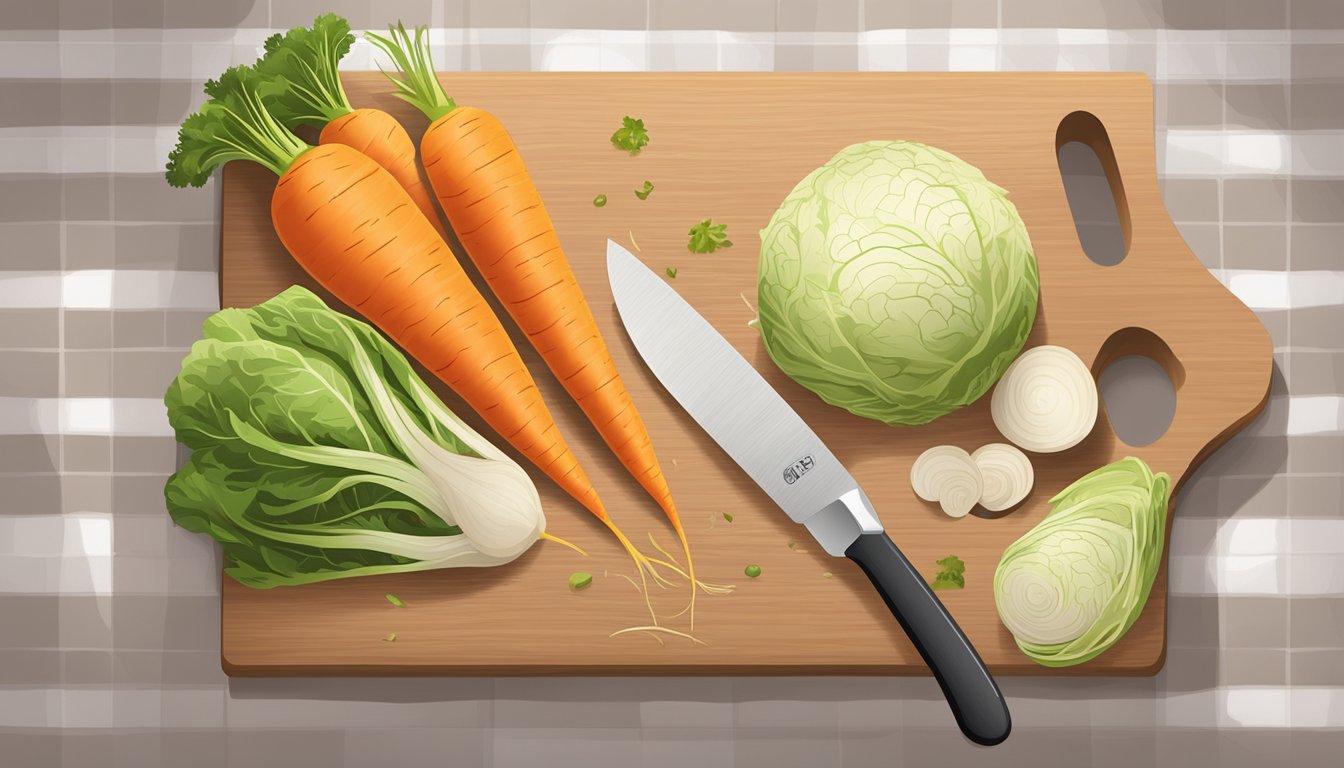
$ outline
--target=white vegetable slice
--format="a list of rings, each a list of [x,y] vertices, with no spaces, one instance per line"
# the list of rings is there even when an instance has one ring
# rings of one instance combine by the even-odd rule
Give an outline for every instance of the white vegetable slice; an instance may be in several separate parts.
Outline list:
[[[991,414],[996,427],[1011,442],[1028,451],[1047,453],[1062,451],[1077,445],[1092,431],[1098,412],[1098,392],[1091,372],[1072,351],[1060,346],[1045,345],[1030,349],[1011,364],[998,383],[991,398]]]
[[[1013,446],[1005,443],[991,443],[981,447],[970,455],[982,475],[983,488],[979,504],[988,511],[997,512],[1009,509],[1020,503],[1030,491],[1034,483],[1034,472],[1030,460],[1024,453]]]
[[[944,445],[928,449],[917,458],[911,468],[911,485],[917,496],[927,501],[939,503],[945,514],[955,518],[964,517],[979,501],[983,488],[983,481],[979,470],[969,454],[958,446]]]

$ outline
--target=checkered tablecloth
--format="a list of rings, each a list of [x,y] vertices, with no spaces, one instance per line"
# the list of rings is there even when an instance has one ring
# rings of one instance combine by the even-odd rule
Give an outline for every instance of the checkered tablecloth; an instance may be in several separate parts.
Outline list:
[[[0,4],[0,766],[225,766],[542,765],[622,766],[1099,765],[1339,765],[1344,749],[1344,251],[1344,4],[1336,0],[1225,3],[1218,0],[961,1],[626,0],[293,1],[7,0]],[[1017,726],[1008,744],[988,752],[961,741],[930,679],[830,678],[228,680],[219,668],[219,555],[210,541],[175,528],[163,509],[162,484],[181,458],[161,408],[162,393],[205,316],[218,306],[219,183],[194,192],[168,189],[160,173],[180,120],[201,102],[201,83],[230,64],[252,62],[266,36],[329,9],[361,29],[395,18],[433,24],[435,58],[441,69],[544,70],[1137,70],[1156,81],[1156,134],[1166,205],[1198,258],[1260,316],[1275,340],[1276,371],[1269,411],[1207,462],[1181,493],[1170,550],[1169,653],[1161,675],[1134,679],[1001,679]],[[361,41],[348,58],[350,68],[373,68],[373,52]]]

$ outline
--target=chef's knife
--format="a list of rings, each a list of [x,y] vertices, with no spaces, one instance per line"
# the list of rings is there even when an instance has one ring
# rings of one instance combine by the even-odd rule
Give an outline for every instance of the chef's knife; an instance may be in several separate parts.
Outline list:
[[[617,243],[608,241],[607,262],[609,279],[618,312],[637,351],[660,382],[705,431],[729,454],[794,522],[804,525],[828,555],[853,559],[867,575],[936,678],[964,735],[978,744],[995,745],[1007,738],[1012,723],[1002,694],[972,645],[918,572],[888,537],[864,491],[803,420],[727,341],[662,279]]]

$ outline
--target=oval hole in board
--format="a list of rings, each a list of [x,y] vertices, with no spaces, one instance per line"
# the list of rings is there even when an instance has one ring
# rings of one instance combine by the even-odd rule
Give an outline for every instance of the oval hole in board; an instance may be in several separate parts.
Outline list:
[[[1177,407],[1177,394],[1185,379],[1184,368],[1166,343],[1154,333],[1144,328],[1128,327],[1115,332],[1103,344],[1093,365],[1105,414],[1116,437],[1129,446],[1140,447],[1152,444],[1165,435],[1174,420]]]
[[[1141,355],[1126,355],[1115,360],[1101,373],[1099,388],[1113,432],[1125,444],[1135,447],[1150,445],[1164,435],[1173,421],[1176,407],[1176,393],[1171,381],[1162,366],[1151,358]]]
[[[1101,266],[1114,266],[1122,262],[1128,251],[1130,239],[1130,224],[1127,203],[1112,147],[1106,129],[1093,114],[1079,111],[1066,116],[1057,130],[1056,145],[1057,162],[1080,245],[1090,260]]]

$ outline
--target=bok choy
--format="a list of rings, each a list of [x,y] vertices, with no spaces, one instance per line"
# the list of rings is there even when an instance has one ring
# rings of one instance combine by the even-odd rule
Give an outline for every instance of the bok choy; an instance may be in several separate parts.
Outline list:
[[[165,491],[170,516],[183,528],[212,536],[223,544],[228,574],[247,586],[265,588],[365,575],[468,566],[492,566],[512,561],[544,535],[545,521],[534,484],[518,465],[452,414],[418,377],[403,355],[370,326],[329,309],[317,296],[297,285],[252,309],[225,309],[205,321],[203,338],[194,345],[164,397],[177,439],[192,450],[191,460],[168,480]]]

